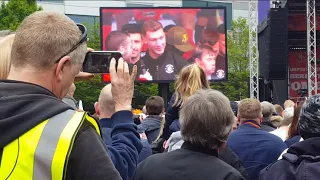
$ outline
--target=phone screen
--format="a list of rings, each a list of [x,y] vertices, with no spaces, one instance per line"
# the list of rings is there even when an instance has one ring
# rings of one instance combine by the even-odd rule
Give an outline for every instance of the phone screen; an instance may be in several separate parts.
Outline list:
[[[112,58],[115,58],[116,62],[116,68],[120,57],[122,57],[121,53],[119,52],[101,51],[92,51],[94,52],[89,52],[87,53],[84,61],[82,70],[85,72],[96,74],[100,74],[109,73],[110,63]]]

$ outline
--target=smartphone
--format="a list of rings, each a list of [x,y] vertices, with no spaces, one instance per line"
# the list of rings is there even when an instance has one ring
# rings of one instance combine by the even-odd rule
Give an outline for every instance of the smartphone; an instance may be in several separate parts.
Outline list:
[[[116,51],[93,51],[87,53],[83,64],[82,71],[94,74],[102,74],[109,73],[110,63],[112,58],[115,58],[116,62],[116,66],[117,68],[118,61],[122,56],[122,54],[120,52]]]

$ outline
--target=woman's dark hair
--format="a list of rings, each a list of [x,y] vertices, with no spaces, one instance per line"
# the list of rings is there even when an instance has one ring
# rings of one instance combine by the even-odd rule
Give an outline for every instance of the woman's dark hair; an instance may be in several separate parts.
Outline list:
[[[294,113],[294,114],[291,125],[290,126],[288,132],[288,139],[289,139],[295,136],[300,135],[298,128],[298,123],[301,109],[304,103],[305,102],[300,102],[296,108],[295,106]]]

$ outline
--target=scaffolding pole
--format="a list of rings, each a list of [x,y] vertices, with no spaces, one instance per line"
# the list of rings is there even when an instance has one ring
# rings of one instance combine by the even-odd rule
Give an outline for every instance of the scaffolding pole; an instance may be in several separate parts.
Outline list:
[[[308,72],[308,95],[309,97],[315,94],[317,94],[317,72],[316,51],[316,7],[315,0],[307,0],[306,3],[307,13],[306,18],[307,16],[307,44]]]
[[[258,24],[258,0],[249,0],[249,48],[250,68],[250,98],[260,99],[259,98],[259,85],[258,70],[259,64],[258,59],[259,61],[258,44],[258,34],[257,30]]]

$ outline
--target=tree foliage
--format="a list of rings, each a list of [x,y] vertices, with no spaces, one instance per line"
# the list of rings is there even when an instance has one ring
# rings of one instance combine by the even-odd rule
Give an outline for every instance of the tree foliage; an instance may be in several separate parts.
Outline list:
[[[215,89],[219,90],[229,97],[230,100],[239,100],[248,97],[249,92],[248,91],[249,69],[249,31],[247,22],[245,18],[241,18],[232,21],[232,26],[231,30],[228,34],[227,46],[228,58],[228,82],[212,83],[211,87]]]
[[[1,1],[0,16],[0,30],[8,30],[15,31],[20,24],[23,20],[23,19],[31,14],[36,11],[42,10],[42,8],[37,6],[36,0],[10,0],[6,5],[4,1],[4,0]]]

